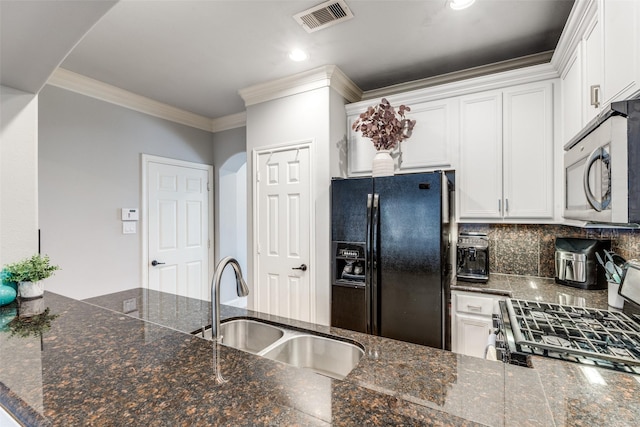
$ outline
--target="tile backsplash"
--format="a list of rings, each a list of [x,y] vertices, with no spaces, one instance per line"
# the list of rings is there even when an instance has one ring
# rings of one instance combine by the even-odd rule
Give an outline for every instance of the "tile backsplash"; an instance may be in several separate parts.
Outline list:
[[[486,233],[489,239],[490,273],[497,273],[519,275],[526,275],[551,278],[555,276],[554,258],[556,237],[573,237],[611,240],[612,250],[626,259],[640,259],[640,230],[602,229],[586,229],[561,225],[497,224],[458,224],[458,232],[481,232]]]

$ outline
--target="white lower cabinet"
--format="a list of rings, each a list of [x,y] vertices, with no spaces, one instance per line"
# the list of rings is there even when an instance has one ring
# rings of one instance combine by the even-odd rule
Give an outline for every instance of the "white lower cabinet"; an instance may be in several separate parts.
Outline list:
[[[451,340],[453,352],[483,358],[489,335],[493,328],[492,315],[498,312],[498,301],[503,300],[504,297],[493,295],[469,292],[455,291],[451,291],[452,315],[452,333]]]

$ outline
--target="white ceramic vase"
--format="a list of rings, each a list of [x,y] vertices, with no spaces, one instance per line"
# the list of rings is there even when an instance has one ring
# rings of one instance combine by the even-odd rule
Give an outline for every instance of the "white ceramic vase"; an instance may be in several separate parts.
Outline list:
[[[43,296],[44,292],[44,285],[43,281],[39,281],[33,282],[26,281],[24,282],[19,282],[18,289],[18,293],[21,299],[26,299],[37,298]]]
[[[394,161],[390,154],[390,150],[378,150],[375,155],[373,159],[372,168],[372,176],[376,177],[387,176],[394,176]]]

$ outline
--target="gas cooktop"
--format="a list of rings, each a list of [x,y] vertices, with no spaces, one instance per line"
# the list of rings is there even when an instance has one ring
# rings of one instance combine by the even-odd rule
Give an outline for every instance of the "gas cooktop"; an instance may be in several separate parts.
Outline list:
[[[640,316],[625,314],[621,312],[563,305],[551,303],[511,299],[506,301],[506,310],[509,318],[507,322],[512,332],[514,341],[519,352],[590,364],[640,374]]]

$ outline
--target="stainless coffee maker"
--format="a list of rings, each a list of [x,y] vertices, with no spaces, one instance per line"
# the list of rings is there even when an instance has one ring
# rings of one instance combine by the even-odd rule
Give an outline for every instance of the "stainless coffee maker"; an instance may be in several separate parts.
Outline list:
[[[473,282],[487,282],[489,278],[489,241],[486,233],[470,232],[463,232],[459,234],[457,245],[457,264],[456,275],[458,280]]]

